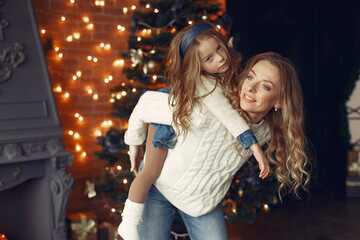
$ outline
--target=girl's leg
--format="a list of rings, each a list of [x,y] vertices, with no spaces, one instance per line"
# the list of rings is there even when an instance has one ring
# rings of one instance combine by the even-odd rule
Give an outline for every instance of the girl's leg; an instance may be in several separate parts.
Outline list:
[[[192,217],[179,210],[179,212],[186,226],[188,232],[190,236],[190,239],[195,240],[201,240],[205,239],[210,240],[227,240],[227,231],[222,207],[220,203],[213,211],[209,213],[199,217]]]
[[[143,203],[153,182],[155,181],[160,174],[167,154],[167,149],[160,147],[159,149],[152,147],[152,140],[156,129],[153,125],[149,125],[147,140],[146,145],[146,163],[140,173],[136,177],[133,181],[131,185],[129,190],[128,197],[131,201],[138,203]]]
[[[175,207],[157,190],[155,186],[152,186],[145,201],[145,205],[143,217],[139,227],[139,231],[141,240],[169,240],[171,232],[173,217],[175,213]]]

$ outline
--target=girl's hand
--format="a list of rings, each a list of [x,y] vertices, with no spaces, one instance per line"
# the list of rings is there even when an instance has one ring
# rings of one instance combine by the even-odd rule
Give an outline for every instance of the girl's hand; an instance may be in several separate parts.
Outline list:
[[[130,145],[129,148],[129,153],[131,166],[130,171],[134,172],[135,174],[136,175],[137,175],[139,168],[140,163],[144,156],[144,146],[142,145]]]
[[[253,154],[259,165],[260,171],[259,177],[263,179],[265,179],[268,175],[270,171],[269,163],[266,157],[259,144],[257,143],[256,143],[251,146],[250,147],[250,148],[253,152]]]

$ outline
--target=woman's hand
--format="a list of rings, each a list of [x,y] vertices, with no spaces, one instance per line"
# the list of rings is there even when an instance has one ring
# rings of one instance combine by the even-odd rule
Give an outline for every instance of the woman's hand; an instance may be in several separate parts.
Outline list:
[[[144,156],[144,146],[142,145],[130,145],[129,148],[129,153],[131,166],[130,171],[134,172],[135,174],[136,175],[137,175],[139,168],[140,163]]]
[[[257,143],[254,144],[250,146],[250,148],[253,152],[253,154],[259,165],[260,171],[259,177],[263,179],[265,179],[268,175],[270,171],[269,163],[266,157],[259,144]]]

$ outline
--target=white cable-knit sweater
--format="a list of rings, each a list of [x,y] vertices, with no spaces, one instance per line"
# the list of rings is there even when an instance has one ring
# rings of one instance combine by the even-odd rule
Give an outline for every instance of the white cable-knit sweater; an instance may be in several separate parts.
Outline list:
[[[187,214],[194,217],[200,216],[212,211],[223,198],[228,190],[234,175],[238,170],[253,153],[249,150],[239,149],[240,153],[235,149],[236,137],[248,128],[248,125],[244,126],[245,121],[241,118],[243,122],[239,122],[239,115],[229,104],[220,87],[217,87],[215,91],[200,101],[202,106],[195,106],[191,116],[191,126],[186,138],[179,136],[175,148],[169,151],[160,175],[154,184],[161,193],[175,206]],[[125,134],[125,142],[129,145],[140,145],[145,141],[147,130],[146,123],[172,124],[172,111],[168,104],[168,94],[159,92],[148,91],[142,95],[129,120],[129,127]],[[266,124],[263,120],[260,124],[250,126],[261,146],[270,140],[270,133]],[[209,111],[208,105],[216,108]],[[233,115],[228,107],[238,115]]]

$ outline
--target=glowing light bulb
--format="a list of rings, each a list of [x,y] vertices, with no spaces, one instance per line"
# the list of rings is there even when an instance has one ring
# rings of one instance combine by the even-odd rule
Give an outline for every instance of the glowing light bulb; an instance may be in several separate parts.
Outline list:
[[[136,8],[135,4],[134,6],[133,4],[131,7],[132,10],[135,10]]]
[[[80,115],[78,119],[80,120],[78,121],[83,121],[83,117],[81,116]]]
[[[75,113],[74,117],[75,116],[77,118],[81,115],[79,113]]]
[[[208,17],[205,15],[203,15],[202,18],[202,20],[206,20]]]
[[[44,34],[46,33],[46,30],[45,29],[41,29],[41,33]]]
[[[104,47],[105,50],[110,50],[111,49],[111,45],[110,44],[106,44]]]
[[[100,130],[95,130],[95,135],[97,136],[101,136],[102,134]]]
[[[113,64],[114,67],[123,67],[124,65],[124,61],[125,63],[124,59],[118,59],[114,61]]]
[[[122,96],[126,96],[127,95],[126,91],[122,91],[121,94]]]
[[[56,92],[62,92],[62,90],[61,86],[57,86],[56,88]]]
[[[98,94],[94,94],[93,97],[94,100],[98,100],[99,97]]]
[[[92,94],[93,90],[91,89],[89,89],[86,91],[90,94]]]
[[[159,13],[159,9],[155,8],[157,9],[154,9],[154,13]]]
[[[86,152],[82,152],[82,157],[86,157]]]
[[[116,97],[116,99],[119,99],[117,100],[121,99],[121,94],[117,94]]]
[[[83,19],[83,21],[87,23],[88,21],[89,23],[89,19],[90,20],[88,16],[85,16],[81,19]]]
[[[146,4],[146,8],[150,8],[150,4],[148,4],[150,3]]]
[[[107,78],[105,78],[104,81],[105,83],[109,83],[111,81]]]
[[[105,44],[104,43],[100,43],[99,45],[102,49],[103,48]]]
[[[263,206],[264,211],[267,212],[271,209],[270,208],[268,204],[264,203]]]
[[[111,75],[109,75],[108,78],[111,82],[113,80],[113,76]]]
[[[115,99],[114,98],[110,98],[109,102],[112,103],[116,102],[115,101]]]
[[[82,72],[78,70],[76,73],[76,74],[79,78],[80,76],[81,78]]]
[[[80,33],[76,32],[73,34],[73,36],[75,39],[79,39],[80,37]]]
[[[69,131],[68,132],[69,135],[73,135],[75,133],[71,130]]]
[[[221,25],[219,25],[215,26],[219,29],[221,29]]]
[[[76,133],[72,136],[76,139],[79,139],[80,138],[80,134],[78,133]]]
[[[190,21],[188,21],[188,24],[191,25],[193,23],[190,19]]]
[[[65,21],[66,19],[65,15],[64,17],[63,15],[61,18],[61,21]]]
[[[81,146],[77,144],[75,148],[76,151],[80,151],[81,150]]]
[[[121,170],[122,168],[119,164],[117,167],[117,170]]]
[[[87,56],[87,60],[91,61],[92,60],[92,56]]]
[[[91,23],[86,26],[87,29],[92,30],[94,27],[95,26]]]
[[[137,91],[136,88],[133,88],[132,91],[134,93]]]
[[[125,179],[123,179],[123,183],[126,184],[128,183],[128,181],[125,177]]]
[[[98,58],[94,57],[93,60],[93,62],[96,62],[94,63],[98,62]]]
[[[116,209],[115,208],[111,208],[111,212],[115,213],[116,211]]]
[[[59,53],[58,56],[60,58],[64,57],[63,56],[63,53]]]
[[[65,98],[69,98],[70,96],[69,92],[65,92],[64,95]]]
[[[123,9],[123,13],[126,15],[128,11],[128,8],[124,7]]]
[[[141,37],[139,37],[138,36],[137,41],[141,41]]]
[[[54,49],[57,53],[60,49],[59,47],[55,47]]]
[[[75,75],[73,75],[72,78],[74,81],[77,80],[77,76]]]
[[[70,35],[68,37],[67,35],[66,41],[70,42],[73,41],[73,37],[74,36]]]
[[[75,3],[75,0],[70,0],[70,3],[73,4]]]

